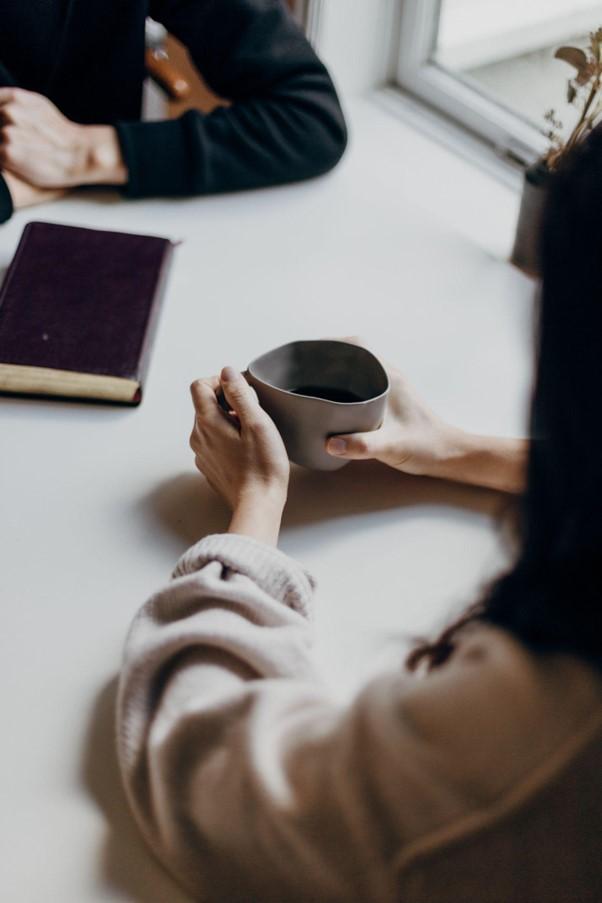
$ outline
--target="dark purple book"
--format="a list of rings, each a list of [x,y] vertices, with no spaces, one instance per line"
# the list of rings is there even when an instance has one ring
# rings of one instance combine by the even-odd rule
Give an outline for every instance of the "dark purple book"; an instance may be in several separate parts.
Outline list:
[[[89,399],[135,405],[140,402],[162,295],[174,243],[164,238],[82,228],[33,221],[25,227],[18,247],[0,290],[0,391],[15,394],[42,395]]]

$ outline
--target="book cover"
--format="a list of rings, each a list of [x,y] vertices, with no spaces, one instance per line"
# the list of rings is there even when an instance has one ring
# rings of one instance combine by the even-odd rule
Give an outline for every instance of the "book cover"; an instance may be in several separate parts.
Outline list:
[[[33,221],[26,226],[14,257],[0,289],[0,392],[85,399],[134,405],[140,402],[166,277],[174,244],[165,238],[83,228]]]

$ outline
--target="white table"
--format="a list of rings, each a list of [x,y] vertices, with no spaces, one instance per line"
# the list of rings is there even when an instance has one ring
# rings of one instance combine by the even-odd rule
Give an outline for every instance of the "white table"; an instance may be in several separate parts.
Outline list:
[[[0,268],[9,263],[24,224],[32,218],[180,237],[143,405],[136,410],[23,400],[0,399],[1,552],[2,821],[0,883],[3,899],[23,903],[133,900],[176,903],[183,898],[144,850],[124,808],[115,771],[111,719],[112,693],[125,633],[136,608],[165,580],[178,555],[194,540],[226,525],[225,510],[193,472],[187,437],[192,422],[188,383],[229,363],[241,367],[263,350],[296,338],[360,334],[387,359],[397,362],[442,415],[470,428],[512,434],[523,429],[530,382],[533,285],[506,263],[518,200],[515,195],[366,102],[353,110],[353,145],[343,164],[328,178],[299,186],[220,198],[130,203],[87,194],[18,215],[0,230]],[[399,661],[401,635],[427,630],[472,596],[505,560],[496,519],[502,501],[493,493],[408,478],[368,465],[353,465],[334,475],[295,473],[281,547],[302,560],[319,579],[317,653],[338,694],[348,695],[382,659],[382,650]]]

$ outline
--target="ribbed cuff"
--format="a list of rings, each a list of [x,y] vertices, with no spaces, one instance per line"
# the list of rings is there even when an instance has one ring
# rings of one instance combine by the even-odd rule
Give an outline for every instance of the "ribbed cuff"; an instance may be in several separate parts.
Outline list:
[[[12,197],[5,180],[0,173],[0,223],[6,222],[12,215],[14,211]]]
[[[155,196],[181,196],[189,193],[191,159],[188,147],[188,128],[186,115],[180,119],[155,122],[127,122],[117,123],[116,129],[124,160],[128,170],[128,183],[122,190],[127,197],[136,198]]]
[[[245,536],[234,534],[215,534],[205,538],[190,548],[179,560],[172,576],[176,578],[196,572],[211,561],[218,561],[226,568],[249,577],[261,589],[284,604],[307,617],[310,613],[312,597],[316,582],[298,563],[277,549]]]

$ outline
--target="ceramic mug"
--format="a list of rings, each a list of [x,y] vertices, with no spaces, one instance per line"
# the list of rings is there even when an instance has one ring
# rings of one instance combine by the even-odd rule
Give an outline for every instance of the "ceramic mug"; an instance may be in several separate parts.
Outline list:
[[[322,470],[337,470],[349,462],[329,455],[325,448],[326,439],[333,435],[375,430],[382,424],[389,387],[389,379],[382,365],[374,355],[366,349],[348,342],[332,340],[294,341],[265,353],[250,363],[245,376],[258,395],[260,404],[272,418],[282,436],[290,460],[305,467]]]

